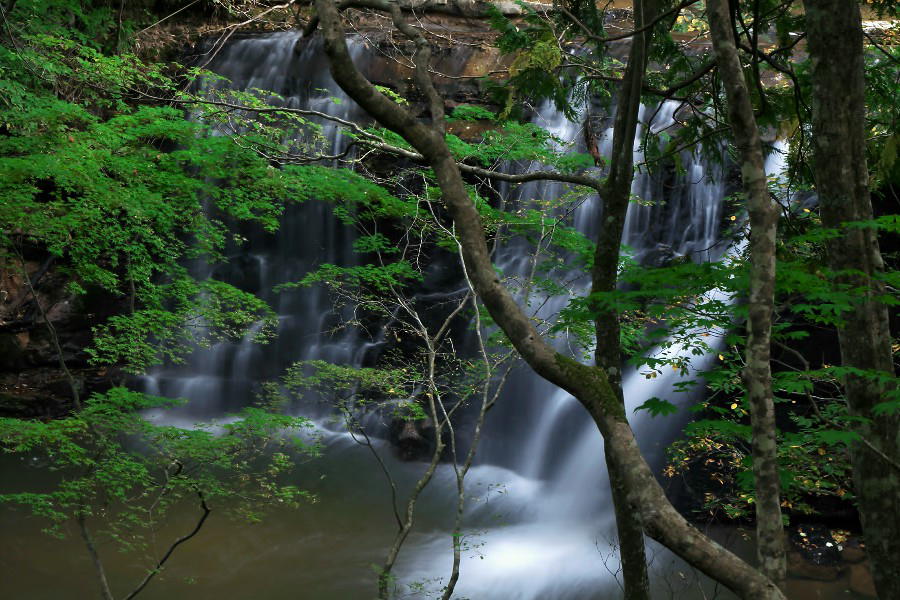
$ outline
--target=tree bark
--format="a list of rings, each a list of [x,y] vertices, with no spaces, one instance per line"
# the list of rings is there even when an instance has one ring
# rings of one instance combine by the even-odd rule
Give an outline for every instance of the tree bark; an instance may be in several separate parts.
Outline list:
[[[839,229],[840,235],[827,243],[829,265],[838,275],[837,282],[861,291],[849,309],[841,315],[843,323],[838,329],[843,366],[894,376],[887,305],[877,299],[886,292],[879,276],[884,269],[875,228],[844,226],[847,222],[871,220],[873,215],[868,183],[869,173],[866,161],[865,92],[862,25],[858,4],[841,0],[805,0],[808,46],[812,67],[812,120],[814,175],[824,227]],[[843,382],[850,414],[861,419],[855,429],[872,447],[859,442],[850,446],[855,485],[866,544],[879,597],[886,600],[900,597],[900,473],[878,454],[884,455],[895,464],[900,463],[900,415],[875,415],[873,408],[885,399],[886,387],[866,376],[848,375]]]
[[[768,192],[762,146],[747,85],[735,43],[727,0],[710,0],[707,10],[713,46],[727,98],[729,118],[741,165],[741,173],[750,219],[750,284],[748,304],[746,363],[742,375],[750,408],[751,419],[757,543],[757,556],[761,571],[781,586],[786,576],[786,561],[780,499],[780,485],[777,460],[776,429],[770,360],[772,316],[774,308],[775,264],[775,248],[778,211]]]
[[[630,199],[634,173],[633,150],[641,103],[641,92],[648,60],[648,52],[653,29],[644,29],[645,23],[653,21],[658,10],[656,0],[634,0],[634,29],[641,32],[633,35],[627,63],[618,93],[609,173],[601,195],[603,208],[592,272],[592,293],[615,291],[617,285],[618,262],[626,215]],[[626,600],[649,600],[649,581],[643,532],[639,516],[628,508],[627,487],[621,465],[615,459],[614,454],[604,449],[615,514]],[[622,387],[620,327],[618,311],[595,304],[592,308],[596,336],[595,365],[607,373],[607,378],[620,403],[624,406],[624,397]]]
[[[418,120],[408,111],[383,95],[358,71],[349,54],[340,15],[332,0],[315,0],[333,78],[350,97],[384,126],[399,134],[421,154],[432,168],[448,212],[456,227],[466,268],[473,286],[491,315],[522,357],[539,375],[573,395],[588,410],[603,436],[610,455],[622,468],[629,509],[639,516],[645,531],[701,571],[724,584],[746,600],[784,600],[783,594],[768,578],[689,524],[672,506],[640,452],[624,413],[624,409],[602,369],[582,364],[554,351],[540,336],[531,321],[501,282],[493,266],[482,223],[464,184],[460,171],[447,147],[441,126],[431,127]],[[419,77],[417,84],[434,89],[430,82]],[[429,97],[434,97],[427,89],[423,92]]]

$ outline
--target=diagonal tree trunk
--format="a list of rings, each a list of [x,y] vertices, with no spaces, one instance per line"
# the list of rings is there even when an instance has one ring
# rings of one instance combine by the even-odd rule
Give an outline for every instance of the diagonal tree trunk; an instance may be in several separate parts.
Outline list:
[[[756,492],[755,504],[758,562],[763,573],[780,585],[785,580],[786,568],[783,527],[780,503],[780,487],[777,459],[776,430],[770,361],[771,328],[774,305],[776,231],[778,216],[776,206],[769,196],[761,141],[740,59],[735,43],[727,0],[710,0],[707,9],[713,46],[727,98],[729,118],[735,142],[738,148],[742,179],[750,218],[750,285],[748,307],[748,337],[743,378],[750,407],[752,435],[753,472]]]
[[[887,292],[878,277],[884,269],[875,228],[843,226],[847,222],[871,220],[873,215],[868,183],[869,173],[866,162],[865,93],[862,26],[858,4],[844,0],[805,0],[808,48],[812,64],[812,119],[814,172],[823,225],[840,230],[840,235],[827,243],[830,268],[841,274],[837,281],[862,291],[842,317],[844,322],[838,330],[843,365],[892,377],[894,373],[887,306],[878,299]],[[871,561],[877,591],[882,600],[900,598],[900,473],[895,466],[900,463],[900,414],[879,415],[874,412],[875,406],[884,401],[887,387],[868,377],[848,374],[843,383],[850,414],[860,418],[855,429],[868,444],[856,443],[850,447],[854,478],[867,549]]]
[[[463,257],[472,284],[494,320],[507,336],[525,361],[542,377],[573,395],[589,412],[604,437],[609,456],[619,465],[624,481],[629,509],[639,517],[645,532],[701,571],[725,585],[745,600],[784,600],[784,596],[771,580],[689,524],[672,506],[640,452],[619,398],[602,369],[579,363],[557,352],[542,339],[529,318],[516,303],[494,269],[482,223],[464,183],[459,169],[445,141],[442,123],[424,124],[407,110],[383,95],[357,69],[348,51],[340,14],[333,0],[316,0],[315,4],[333,78],[350,97],[384,126],[399,134],[422,155],[433,170],[445,205],[459,236]],[[428,76],[425,45],[417,42],[416,63],[416,83],[432,104],[440,101]],[[372,0],[371,5],[390,12],[390,1]],[[431,115],[443,112],[435,105]]]

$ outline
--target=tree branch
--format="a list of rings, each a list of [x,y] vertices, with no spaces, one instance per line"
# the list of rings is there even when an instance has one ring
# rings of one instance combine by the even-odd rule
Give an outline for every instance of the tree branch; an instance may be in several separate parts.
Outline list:
[[[114,597],[110,589],[103,565],[93,539],[87,527],[85,515],[80,511],[76,517],[82,537],[94,565],[100,587],[101,594],[104,600],[114,600]]]
[[[211,512],[202,493],[198,491],[197,494],[200,501],[201,515],[197,523],[192,531],[176,540],[158,562],[155,568],[148,572],[144,579],[124,600],[131,600],[139,594],[162,569],[164,565],[178,546],[197,535]]]
[[[286,107],[250,107],[223,101],[198,99],[174,99],[169,102],[184,105],[205,105],[216,106],[228,109],[259,113],[284,113],[321,118],[346,127],[359,137],[355,143],[399,156],[415,162],[425,163],[428,159],[420,152],[416,152],[384,142],[381,138],[351,121],[319,111],[307,109]],[[524,183],[534,181],[554,181],[589,187],[598,192],[602,192],[603,180],[586,175],[544,170],[518,174],[511,174],[457,162],[460,171],[483,177],[514,183]],[[166,99],[142,94],[143,96],[160,101],[166,101]],[[316,157],[315,160],[324,160],[336,157]],[[346,155],[342,152],[338,157]]]
[[[554,8],[561,11],[570,20],[582,30],[586,38],[602,43],[610,42],[629,38],[648,30],[667,17],[680,11],[687,7],[696,3],[700,0],[684,0],[684,1],[670,9],[658,15],[647,23],[637,27],[631,31],[611,36],[598,36],[563,5],[554,0]]]

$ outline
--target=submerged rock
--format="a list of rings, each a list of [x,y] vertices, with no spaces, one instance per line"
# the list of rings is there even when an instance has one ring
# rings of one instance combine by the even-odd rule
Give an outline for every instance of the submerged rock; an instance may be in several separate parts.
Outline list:
[[[791,541],[798,552],[805,560],[815,565],[824,566],[836,565],[841,562],[841,556],[838,544],[833,537],[830,528],[820,524],[800,524],[790,535]]]
[[[867,563],[850,565],[849,574],[849,586],[851,591],[857,594],[872,597],[877,597],[877,594],[870,568]]]
[[[805,558],[801,552],[789,552],[787,558],[787,566],[788,572],[791,576],[795,577],[820,581],[835,581],[842,576],[846,568],[841,565],[821,565],[811,562]]]
[[[389,436],[392,444],[401,460],[410,461],[417,461],[430,459],[435,446],[435,433],[433,421],[429,418],[413,420],[396,417],[391,421]]]

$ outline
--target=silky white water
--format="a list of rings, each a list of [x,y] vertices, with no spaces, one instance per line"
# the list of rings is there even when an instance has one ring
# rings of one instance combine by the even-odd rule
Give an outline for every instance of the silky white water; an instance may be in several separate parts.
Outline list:
[[[577,401],[523,368],[516,369],[495,409],[489,415],[479,456],[466,482],[471,497],[466,511],[464,557],[456,597],[486,599],[605,598],[617,588],[613,521],[600,435]],[[289,210],[278,236],[248,235],[250,242],[231,258],[247,288],[258,290],[279,312],[279,338],[271,345],[222,344],[196,354],[186,366],[161,369],[143,380],[148,392],[190,400],[181,410],[152,413],[153,419],[188,426],[194,421],[216,419],[250,401],[257,382],[277,376],[288,365],[299,360],[317,359],[358,366],[379,350],[378,341],[364,340],[350,329],[328,334],[335,320],[331,300],[323,290],[310,289],[274,296],[272,285],[298,280],[318,263],[352,264],[356,259],[352,250],[353,232],[333,218],[326,203],[311,202]],[[642,201],[629,206],[624,241],[638,259],[660,252],[703,260],[721,256],[720,227],[724,186],[718,169],[689,156],[685,174],[660,179],[639,168],[631,192]],[[209,65],[238,89],[261,88],[280,94],[286,105],[312,108],[350,119],[363,118],[359,110],[330,79],[320,46],[315,40],[294,50],[299,34],[288,32],[240,39],[226,46]],[[391,524],[385,486],[379,486],[376,464],[320,406],[304,410],[320,423],[330,495],[320,500]],[[456,484],[450,466],[442,465],[420,504],[421,521],[405,546],[395,571],[401,585],[421,583],[424,589],[438,590],[449,574],[451,547],[450,527]],[[630,368],[623,377],[627,409],[646,456],[658,468],[662,451],[679,426],[681,418],[653,419],[633,409],[654,395],[683,405],[688,399],[672,390],[680,375],[668,371],[651,380]],[[381,537],[380,547],[345,548],[335,554],[335,572],[328,576],[358,581],[353,590],[299,597],[372,597],[375,576],[362,572],[348,555],[382,556],[388,537]],[[533,121],[576,150],[581,143],[582,129],[548,104],[537,108]],[[558,197],[564,191],[561,184],[535,183],[504,191],[511,203]],[[496,261],[506,274],[526,272],[529,249],[515,240],[500,250]],[[396,461],[386,443],[375,441],[402,489],[409,487],[425,465]],[[573,217],[577,228],[593,235],[603,202],[592,196],[585,198]],[[642,126],[657,131],[671,126],[676,103],[665,103],[657,110],[641,109]],[[567,297],[543,299],[539,317],[550,318],[566,304]],[[324,132],[334,149],[343,143],[334,127],[326,125]],[[358,41],[353,43],[354,56],[366,66],[370,56]],[[608,152],[612,133],[608,128],[601,137],[600,150]],[[692,366],[702,370],[710,356],[693,358]],[[638,141],[635,146],[635,164],[644,161]],[[584,292],[587,281],[573,284],[573,293]],[[329,536],[329,523],[323,523],[318,535]],[[533,169],[540,165],[510,165],[511,169]],[[657,563],[669,565],[671,558],[659,558]],[[306,471],[315,473],[315,462]]]

